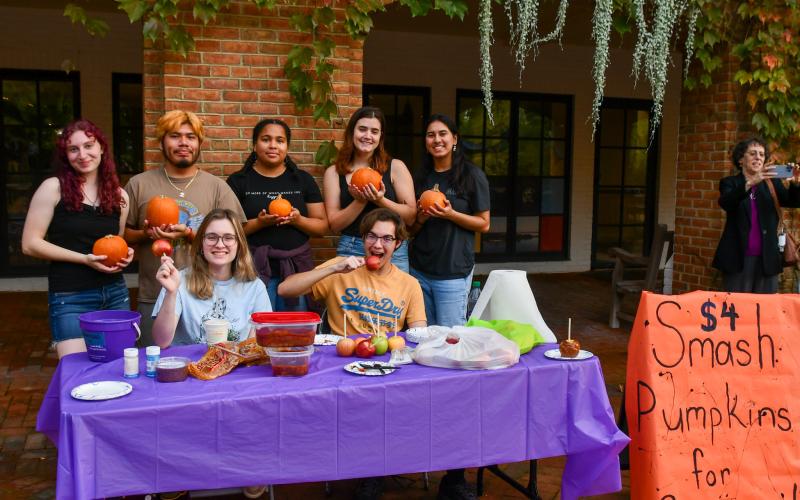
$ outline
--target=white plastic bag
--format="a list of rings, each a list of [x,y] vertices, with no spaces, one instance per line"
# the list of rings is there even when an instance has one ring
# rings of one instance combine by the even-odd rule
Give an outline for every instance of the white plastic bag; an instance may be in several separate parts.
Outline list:
[[[511,366],[518,363],[520,354],[518,345],[493,330],[487,328],[458,326],[451,328],[435,326],[430,328],[432,332],[431,336],[418,345],[412,355],[415,362],[419,364],[436,367],[477,370],[486,369],[499,369]]]

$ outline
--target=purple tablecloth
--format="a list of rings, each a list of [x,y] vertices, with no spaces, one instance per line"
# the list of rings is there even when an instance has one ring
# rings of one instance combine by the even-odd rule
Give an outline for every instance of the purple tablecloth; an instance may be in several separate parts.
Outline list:
[[[555,361],[543,357],[548,344],[520,357],[520,363],[508,369],[489,371],[460,371],[408,365],[385,377],[362,377],[345,372],[341,366],[355,359],[336,357],[334,347],[317,347],[308,376],[297,378],[273,377],[269,366],[239,368],[214,382],[191,379],[181,383],[160,383],[144,376],[143,354],[140,378],[129,380],[135,390],[129,395],[112,401],[90,402],[71,399],[70,390],[81,383],[104,380],[122,380],[122,359],[103,364],[90,362],[84,353],[68,356],[59,363],[38,415],[37,428],[58,445],[57,497],[80,499],[162,491],[232,487],[242,485],[296,483],[439,470],[523,461],[528,459],[568,455],[561,485],[563,499],[621,490],[618,452],[630,441],[616,426],[598,359],[571,362]],[[201,345],[164,349],[162,356],[179,354],[198,360],[205,349]]]

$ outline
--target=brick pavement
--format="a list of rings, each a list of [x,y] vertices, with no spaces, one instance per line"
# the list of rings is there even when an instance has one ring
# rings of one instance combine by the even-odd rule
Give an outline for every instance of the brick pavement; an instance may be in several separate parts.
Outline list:
[[[39,292],[0,293],[0,499],[53,498],[55,493],[55,477],[57,450],[43,435],[35,432],[36,415],[57,362],[55,352],[49,350],[49,328],[47,322],[46,293]],[[573,331],[585,347],[597,354],[602,361],[605,380],[612,405],[618,410],[621,397],[620,386],[624,381],[628,331],[609,329],[607,325],[610,291],[607,273],[566,274],[533,275],[530,279],[539,307],[548,325],[560,336],[566,331],[568,317],[573,317]],[[432,473],[430,491],[424,490],[420,475],[403,476],[402,482],[389,481],[384,499],[434,499],[441,473]],[[538,480],[542,498],[555,499],[559,497],[563,458],[539,460]],[[300,485],[280,486],[276,488],[276,499],[311,498],[326,499],[322,484],[309,483]],[[520,494],[487,473],[485,499],[521,498]],[[351,499],[356,481],[342,481],[334,484],[331,499]],[[507,473],[523,482],[527,482],[527,463],[517,463],[504,466]],[[623,492],[594,498],[621,499],[629,497],[628,474],[623,472]],[[470,470],[467,477],[474,482],[476,471]],[[244,498],[238,495],[228,495],[227,499]]]

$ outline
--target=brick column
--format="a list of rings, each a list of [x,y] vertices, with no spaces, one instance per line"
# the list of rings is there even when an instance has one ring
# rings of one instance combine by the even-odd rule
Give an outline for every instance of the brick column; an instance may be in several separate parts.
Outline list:
[[[337,23],[333,35],[337,45],[333,60],[339,69],[333,74],[333,86],[339,114],[332,127],[312,119],[311,111],[299,112],[295,109],[282,68],[288,53],[296,44],[309,42],[310,36],[298,32],[289,25],[289,17],[297,12],[304,13],[314,6],[280,6],[273,10],[260,9],[250,2],[235,1],[217,17],[216,22],[205,25],[192,19],[190,7],[182,13],[184,24],[196,40],[196,48],[185,56],[163,48],[163,43],[152,44],[146,42],[144,50],[144,76],[145,169],[156,168],[162,164],[162,155],[154,138],[156,119],[167,110],[183,109],[195,112],[202,118],[206,127],[206,136],[200,159],[201,168],[216,175],[226,176],[240,169],[251,150],[251,128],[263,117],[281,118],[293,129],[289,153],[298,165],[315,176],[320,183],[324,168],[312,164],[314,154],[321,142],[333,139],[340,141],[345,122],[362,103],[362,80],[363,42],[350,40],[341,23]],[[312,238],[316,258],[325,259],[335,255],[334,238]],[[337,8],[337,19],[344,19],[343,10]]]
[[[680,125],[678,142],[679,146],[677,165],[674,272],[673,283],[673,294],[702,289],[720,288],[721,283],[717,271],[711,268],[711,262],[724,225],[724,213],[717,204],[719,179],[731,173],[730,153],[742,128],[737,110],[741,109],[740,88],[732,82],[732,77],[737,68],[738,62],[728,57],[721,68],[713,75],[714,81],[709,88],[698,88],[692,91],[684,90],[681,100]]]

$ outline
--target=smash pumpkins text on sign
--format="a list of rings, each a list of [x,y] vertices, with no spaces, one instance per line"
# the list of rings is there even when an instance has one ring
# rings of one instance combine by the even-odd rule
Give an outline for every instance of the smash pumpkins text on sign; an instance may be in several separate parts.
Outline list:
[[[642,499],[751,498],[797,499],[800,495],[800,450],[798,439],[800,419],[800,296],[736,294],[698,291],[679,296],[666,296],[643,293],[629,343],[626,391],[626,411],[630,429],[631,497]]]

